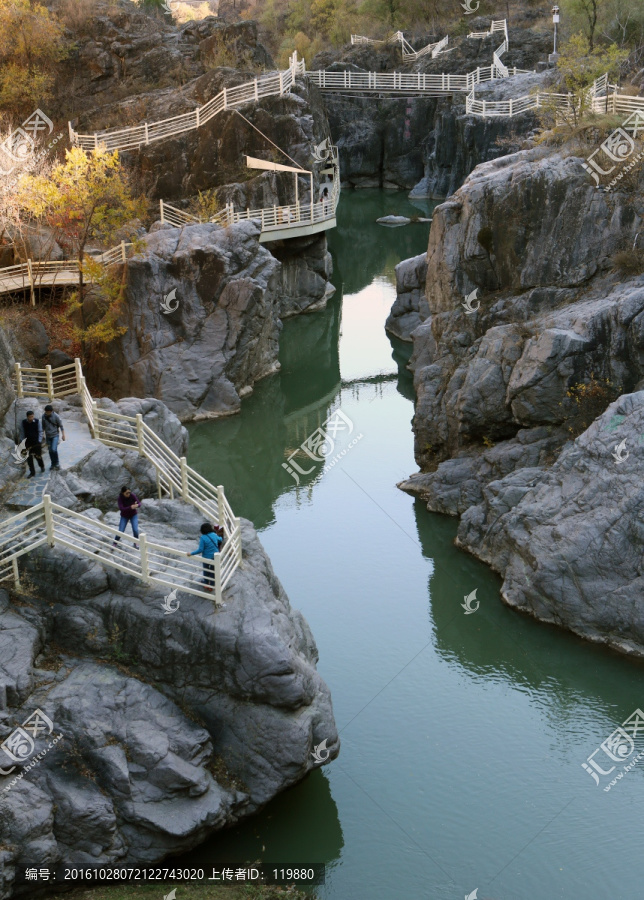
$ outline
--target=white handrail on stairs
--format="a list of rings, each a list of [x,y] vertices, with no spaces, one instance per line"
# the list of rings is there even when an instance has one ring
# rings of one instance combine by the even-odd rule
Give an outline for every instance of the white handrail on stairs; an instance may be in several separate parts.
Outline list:
[[[290,59],[289,68],[283,71],[262,76],[244,84],[233,88],[226,88],[205,104],[189,112],[151,123],[146,122],[140,125],[114,130],[106,130],[92,134],[82,135],[76,132],[69,123],[70,139],[72,143],[85,149],[94,149],[100,147],[110,150],[120,150],[136,149],[153,142],[170,138],[200,127],[224,110],[235,108],[249,102],[256,101],[261,97],[281,95],[289,92],[297,75],[305,75],[305,61],[297,59],[297,50]]]
[[[157,485],[159,498],[165,493],[173,500],[175,496],[193,505],[209,520],[224,528],[225,539],[222,551],[216,555],[218,576],[215,595],[217,602],[221,602],[222,591],[241,562],[242,554],[240,519],[236,518],[227,500],[222,486],[215,487],[187,464],[186,458],[177,456],[144,421],[140,414],[133,417],[100,409],[91,396],[84,377],[80,360],[76,359],[73,364],[53,369],[49,366],[44,369],[23,366],[16,362],[14,375],[18,397],[46,397],[51,400],[75,393],[80,395],[83,411],[88,421],[92,437],[107,446],[136,452],[153,464],[157,474]],[[0,580],[2,576],[2,526],[0,526]],[[17,569],[13,566],[12,571],[16,575]]]

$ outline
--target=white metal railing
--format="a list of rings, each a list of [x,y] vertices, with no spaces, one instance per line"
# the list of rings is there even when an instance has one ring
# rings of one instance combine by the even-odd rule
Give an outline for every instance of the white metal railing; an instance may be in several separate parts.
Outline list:
[[[146,583],[158,585],[170,590],[174,589],[213,600],[213,595],[205,590],[201,580],[203,572],[203,557],[187,557],[185,552],[152,541],[142,532],[135,538],[101,522],[53,503],[49,494],[45,494],[41,502],[11,518],[0,522],[0,581],[13,577],[16,584],[21,585],[17,561],[20,557],[42,545],[61,546],[139,579]],[[239,527],[237,523],[222,551],[210,561],[215,603],[221,605],[223,588],[235,569],[236,547],[240,544]]]
[[[51,400],[78,392],[93,438],[107,446],[137,452],[154,466],[157,474],[158,496],[168,495],[171,499],[180,498],[196,507],[206,518],[224,529],[224,544],[220,553],[215,555],[215,597],[218,603],[222,601],[222,592],[236,568],[241,564],[242,553],[240,520],[234,516],[222,486],[215,487],[187,464],[186,459],[175,454],[144,421],[141,413],[133,417],[101,409],[93,399],[87,387],[80,360],[76,359],[73,364],[54,369],[48,366],[44,369],[24,367],[19,363],[14,364],[17,397],[46,397]],[[5,523],[0,523],[0,580],[9,574],[3,574],[2,549],[2,536]],[[181,582],[171,586],[187,590]],[[17,568],[12,564],[11,572],[16,576]],[[190,588],[191,593],[199,593],[196,589]]]
[[[403,62],[410,62],[429,54],[434,58],[441,52],[448,42],[448,36],[444,37],[441,41],[432,43],[417,51],[412,46],[406,39],[402,31],[397,31],[387,39],[377,39],[366,37],[366,36],[351,34],[351,45],[401,43]]]
[[[330,190],[329,197],[316,202],[312,199],[308,202],[298,202],[285,206],[276,205],[257,209],[235,210],[232,203],[227,203],[225,209],[208,220],[202,219],[170,205],[164,201],[160,201],[161,221],[179,227],[208,221],[226,226],[248,220],[255,220],[261,223],[261,234],[334,221],[340,194],[339,160],[337,147],[333,146],[329,162],[333,168],[333,181],[326,185]]]
[[[68,284],[77,284],[79,280],[79,264],[77,260],[50,261],[41,261],[28,259],[26,263],[0,268],[0,294],[20,290],[30,290],[31,305],[35,305],[35,288],[43,286],[52,286]],[[128,251],[133,245],[123,241],[114,248],[103,253],[88,257],[107,266],[112,264],[126,262]]]
[[[503,32],[507,41],[508,39],[507,20],[503,20],[496,20],[492,21],[489,31],[485,32],[475,32],[467,34],[469,38],[485,38],[497,32]]]
[[[466,112],[481,116],[513,117],[527,111],[545,107],[553,107],[557,110],[573,112],[575,105],[574,94],[539,92],[501,101],[477,100],[474,95],[474,84],[466,100]],[[626,113],[644,109],[644,97],[635,97],[618,92],[617,86],[609,83],[608,76],[605,75],[595,81],[588,91],[588,106],[594,112]],[[514,70],[515,75],[521,70]]]
[[[252,81],[233,88],[225,88],[204,105],[189,112],[152,123],[146,122],[140,125],[114,130],[107,130],[87,135],[82,135],[74,131],[70,122],[68,126],[70,142],[85,149],[103,147],[108,150],[123,150],[136,149],[153,142],[170,138],[200,127],[224,110],[231,109],[267,96],[282,95],[290,91],[297,75],[305,75],[305,62],[297,59],[297,51],[290,58],[289,68],[279,72],[257,77]]]

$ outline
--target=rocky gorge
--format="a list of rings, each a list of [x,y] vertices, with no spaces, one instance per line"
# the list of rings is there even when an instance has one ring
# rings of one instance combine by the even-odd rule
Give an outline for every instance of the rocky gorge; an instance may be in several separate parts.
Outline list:
[[[641,426],[642,344],[640,324],[644,315],[644,276],[625,274],[619,260],[633,253],[644,217],[640,171],[630,189],[605,193],[589,180],[578,157],[539,146],[479,165],[455,194],[435,209],[427,253],[397,266],[398,295],[386,327],[400,338],[414,342],[411,362],[417,399],[414,419],[415,457],[422,470],[399,485],[424,500],[430,510],[461,516],[457,545],[490,564],[503,577],[502,596],[507,604],[628,653],[644,656],[644,644],[638,608],[642,593],[637,548],[641,526],[637,484]],[[623,460],[614,452],[623,440],[630,458]]]

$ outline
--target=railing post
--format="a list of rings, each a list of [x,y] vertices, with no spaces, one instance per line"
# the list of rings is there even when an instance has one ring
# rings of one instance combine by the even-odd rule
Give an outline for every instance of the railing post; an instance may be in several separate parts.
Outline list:
[[[137,439],[138,449],[139,455],[144,456],[144,440],[143,423],[143,419],[142,414],[138,413],[136,416],[136,423]]]
[[[254,87],[255,99],[256,103],[259,99],[258,88],[258,81],[256,77],[254,80]]]
[[[228,108],[227,107],[227,90],[224,86],[223,91],[223,97],[224,109]]]
[[[23,386],[21,369],[21,365],[18,361],[15,364],[15,370],[17,389],[16,387],[18,399],[23,397]]]
[[[182,493],[182,497],[185,501],[189,500],[188,486],[187,465],[185,457],[181,457],[180,460],[181,488]]]
[[[14,556],[12,559],[12,565],[14,580],[14,582],[17,588],[20,588],[20,582],[19,571],[17,562],[17,558]]]
[[[198,129],[200,126],[200,109],[198,106],[196,109],[196,125]]]
[[[160,220],[162,224],[165,223],[164,214],[164,206],[162,198],[160,201]]]
[[[82,366],[80,358],[75,358],[74,362],[75,366],[76,385],[78,394],[82,396],[82,381],[83,377],[82,372]]]
[[[71,121],[68,121],[68,126],[70,145],[72,145],[73,147],[74,141],[74,134],[73,129],[71,123]]]
[[[33,276],[32,263],[31,259],[27,259],[27,263],[28,273],[30,285],[30,304],[35,307],[35,302],[34,283]]]
[[[145,144],[147,145],[149,142],[148,125],[147,120],[144,124],[145,132]]]
[[[46,370],[47,391],[49,399],[52,400],[54,399],[54,387],[53,380],[52,369],[51,365],[46,365]]]
[[[216,488],[217,500],[217,525],[223,527],[224,523],[224,514],[225,498],[224,489],[222,485],[218,485]]]
[[[284,92],[283,76],[283,72],[280,71],[279,76],[279,92],[281,96]]]
[[[94,149],[98,149],[98,140],[97,133],[94,133]]]
[[[236,550],[237,562],[240,566],[242,562],[242,553],[241,530],[241,518],[235,518],[235,529],[238,533],[238,542]]]
[[[512,117],[513,113],[512,108],[513,110],[512,104],[513,106],[513,100],[514,99],[510,98],[509,103],[509,116]]]
[[[149,582],[150,577],[149,568],[147,542],[145,533],[140,533],[139,536],[140,555],[141,571],[141,576],[145,582]]]
[[[42,499],[45,522],[45,527],[47,538],[47,542],[50,547],[53,547],[55,543],[54,531],[53,514],[51,503],[51,498],[49,494],[44,494]]]
[[[121,251],[122,261],[125,262],[127,257],[126,256],[126,249],[125,242],[123,239],[121,242]]]
[[[98,415],[98,409],[96,401],[92,400],[92,408],[93,430],[95,439],[100,440],[100,429]]]
[[[215,576],[215,593],[216,603],[221,604],[223,601],[221,579],[221,557],[219,553],[216,553],[213,562],[214,562]]]

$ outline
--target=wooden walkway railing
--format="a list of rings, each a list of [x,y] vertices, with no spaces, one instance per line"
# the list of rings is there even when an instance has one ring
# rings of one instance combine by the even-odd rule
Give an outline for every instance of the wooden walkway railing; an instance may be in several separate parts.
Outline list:
[[[44,369],[25,367],[16,362],[15,378],[18,397],[46,397],[51,400],[75,393],[80,395],[84,412],[93,438],[107,446],[136,452],[150,462],[156,470],[158,495],[180,498],[196,507],[206,519],[222,527],[225,535],[223,549],[215,557],[215,601],[221,604],[223,590],[241,561],[242,552],[240,520],[235,517],[221,486],[215,487],[187,464],[186,458],[177,456],[143,420],[141,414],[132,417],[100,409],[88,390],[79,359],[72,364],[54,369],[48,366]],[[201,562],[201,557],[195,557],[193,561],[174,559],[178,552],[169,548],[139,540],[140,547],[138,551],[128,545],[130,567],[123,570],[143,579],[205,596],[211,596],[195,586],[193,577],[194,561]],[[62,534],[60,518],[47,519],[45,498],[42,514],[45,525],[45,540],[39,532],[38,542],[25,548],[16,541],[16,524],[24,517],[25,528],[31,522],[28,518],[38,507],[0,523],[0,579],[17,575],[17,558],[45,541],[64,544],[69,538]],[[117,535],[115,530],[94,520],[87,519],[98,534]],[[106,564],[122,567],[125,558],[120,555],[100,559]],[[87,555],[95,554],[97,548],[87,540],[82,546]],[[148,563],[153,561],[157,570],[167,572],[163,577],[153,574]],[[59,524],[58,532],[52,532],[51,525]]]
[[[207,221],[225,226],[248,220],[255,220],[261,223],[261,234],[265,240],[273,232],[282,232],[289,229],[313,228],[323,230],[317,226],[335,226],[335,216],[340,194],[340,181],[338,152],[337,147],[332,146],[329,162],[333,170],[332,179],[326,186],[330,189],[328,199],[306,203],[298,202],[288,206],[275,206],[257,209],[235,210],[231,202],[223,210],[206,221],[173,206],[164,201],[160,201],[161,221],[179,227],[186,225],[202,223]]]
[[[439,53],[443,52],[448,42],[448,36],[446,36],[440,41],[432,43],[417,51],[412,46],[405,38],[403,32],[398,31],[386,39],[375,39],[359,35],[351,35],[351,45],[370,44],[379,44],[396,43],[400,42],[402,53],[403,62],[411,62],[431,53],[431,58],[435,58]]]
[[[29,289],[31,305],[35,305],[35,288],[43,286],[51,286],[73,284],[79,284],[79,265],[77,260],[49,261],[28,260],[24,263],[0,269],[0,294]],[[131,243],[122,242],[117,247],[91,258],[107,266],[112,264],[126,262],[128,251],[132,247]]]
[[[305,63],[298,60],[296,51],[291,58],[289,68],[283,71],[258,77],[252,81],[233,88],[225,88],[203,106],[191,111],[156,122],[143,124],[122,129],[107,130],[87,135],[82,135],[74,131],[68,122],[70,142],[85,149],[103,147],[109,150],[126,150],[137,149],[150,143],[171,138],[202,126],[224,110],[235,108],[249,102],[256,102],[261,98],[269,96],[280,96],[288,92],[293,84],[297,75],[303,75],[305,71]]]

